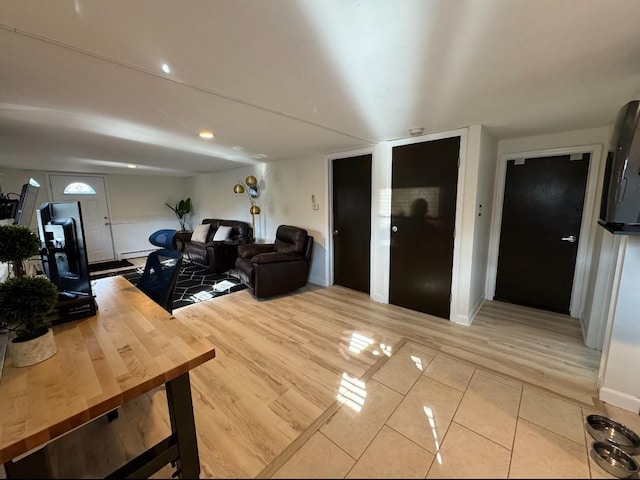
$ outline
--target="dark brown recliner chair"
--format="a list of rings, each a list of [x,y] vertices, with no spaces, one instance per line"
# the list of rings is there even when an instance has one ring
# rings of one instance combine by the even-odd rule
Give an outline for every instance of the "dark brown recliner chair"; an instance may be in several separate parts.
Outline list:
[[[234,268],[238,252],[238,246],[247,243],[253,243],[253,229],[248,223],[240,221],[216,219],[204,219],[201,224],[210,225],[204,242],[194,241],[190,235],[185,236],[177,235],[177,248],[183,252],[185,258],[215,273],[222,273]],[[230,227],[225,240],[214,241],[216,233],[221,227]]]
[[[238,256],[235,265],[239,277],[256,298],[265,298],[289,292],[304,286],[307,282],[310,268],[313,245],[313,237],[304,229],[287,225],[280,225],[277,230],[275,244],[254,244],[238,246]]]

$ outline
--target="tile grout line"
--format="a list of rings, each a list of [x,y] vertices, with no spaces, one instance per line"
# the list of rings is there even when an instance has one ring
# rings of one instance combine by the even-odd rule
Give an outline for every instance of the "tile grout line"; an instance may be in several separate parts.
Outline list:
[[[516,422],[514,430],[513,438],[511,444],[509,459],[509,465],[507,471],[507,478],[510,478],[513,458],[516,438],[519,425],[520,412],[522,404],[524,393],[524,383],[520,390],[520,396],[518,404],[518,408],[516,414]]]
[[[335,399],[334,401],[317,419],[313,421],[309,427],[303,432],[277,456],[260,472],[253,478],[271,478],[315,433],[319,431],[322,426],[337,413],[344,404]],[[379,359],[361,376],[359,380],[366,381],[370,379],[391,357],[385,355]],[[393,347],[393,353],[400,349],[409,340],[403,336]],[[347,452],[344,452],[352,458]]]
[[[414,381],[406,393],[402,393],[380,381],[371,378],[372,380],[377,382],[387,388],[403,396],[400,401],[387,417],[371,440],[364,449],[363,451],[343,478],[346,478],[353,469],[362,456],[375,440],[385,426],[397,433],[421,449],[428,453],[432,453],[426,449],[401,433],[391,427],[387,423],[396,411],[407,395],[423,375],[424,370]],[[394,350],[392,356],[399,352],[401,348],[411,343],[405,336],[398,343],[399,347],[394,346]],[[433,357],[429,363],[430,364],[440,352],[438,351]],[[374,371],[371,377],[376,373]],[[331,439],[327,437],[331,441],[335,444]],[[410,345],[407,347],[411,348]],[[336,444],[339,448],[341,447]]]
[[[511,472],[515,441],[520,417],[520,412],[525,386],[529,386],[560,400],[570,403],[582,409],[599,410],[599,405],[591,405],[555,392],[502,372],[497,371],[490,367],[480,366],[464,358],[458,357],[455,353],[441,350],[441,346],[431,342],[423,342],[419,340],[403,337],[394,345],[392,355],[382,357],[378,360],[359,378],[363,381],[370,380],[377,371],[385,365],[387,361],[409,342],[438,351],[432,360],[440,354],[474,367],[473,377],[480,371],[496,376],[504,380],[520,385],[520,395],[516,417],[516,425],[510,449],[454,421],[463,399],[467,392],[472,378],[467,383],[461,399],[443,437],[438,449],[427,471],[425,478],[427,477],[440,450],[446,439],[452,424],[454,423],[509,451],[509,457],[508,476]],[[271,462],[254,478],[269,478],[279,470],[316,432],[320,432],[320,428],[330,420],[340,409],[344,404],[337,400]],[[403,398],[390,414],[364,450],[363,454],[369,448],[384,426],[389,428],[427,452],[431,453],[423,447],[388,425],[388,421],[419,379],[424,375],[424,371],[414,381],[406,395],[382,383],[380,383],[395,392],[401,394]],[[323,434],[328,440],[355,461],[346,473],[344,478],[351,472],[361,457],[355,458],[338,445],[330,438]],[[553,434],[579,445],[579,443],[535,423],[531,423]],[[587,465],[591,474],[591,464],[587,458]],[[435,379],[431,379],[437,382],[447,385]],[[587,457],[589,454],[586,441]]]
[[[425,479],[429,474],[434,465],[435,460],[436,461],[449,432],[451,426],[454,422],[457,413],[471,383],[471,381],[477,370],[477,367],[474,366],[474,370],[468,382],[462,395],[458,404],[452,416],[449,424],[438,447],[433,459],[425,476]],[[443,385],[449,386],[435,379],[431,379]],[[448,353],[443,353],[446,355]]]

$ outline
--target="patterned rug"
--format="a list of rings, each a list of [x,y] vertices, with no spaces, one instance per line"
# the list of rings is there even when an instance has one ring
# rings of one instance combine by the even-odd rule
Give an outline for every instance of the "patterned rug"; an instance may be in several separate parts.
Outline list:
[[[227,294],[242,290],[248,288],[234,275],[236,270],[231,270],[227,272],[219,274],[212,273],[205,269],[194,264],[185,261],[181,269],[174,293],[173,304],[174,310],[179,308]],[[114,272],[115,275],[121,275],[136,286],[141,277],[144,269],[143,266],[139,268],[123,272]]]

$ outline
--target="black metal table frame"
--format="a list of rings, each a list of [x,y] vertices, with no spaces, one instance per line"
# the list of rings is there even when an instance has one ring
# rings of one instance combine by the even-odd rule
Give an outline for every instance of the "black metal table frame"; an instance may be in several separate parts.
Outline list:
[[[106,477],[110,479],[131,478],[147,478],[165,466],[170,463],[176,467],[175,475],[181,478],[199,478],[200,469],[195,424],[189,376],[187,372],[165,383],[168,408],[171,426],[171,434],[166,438],[127,463]],[[51,478],[52,474],[43,448],[16,462],[11,461],[4,464],[7,478]]]

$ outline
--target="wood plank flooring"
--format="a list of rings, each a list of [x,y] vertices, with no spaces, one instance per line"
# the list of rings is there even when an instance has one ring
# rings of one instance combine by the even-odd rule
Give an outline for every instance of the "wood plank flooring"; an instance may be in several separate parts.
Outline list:
[[[596,380],[601,353],[584,347],[578,321],[566,316],[498,302],[486,302],[471,327],[457,325],[445,320],[394,306],[375,302],[367,295],[337,286],[326,288],[311,286],[289,295],[258,301],[246,290],[176,310],[174,316],[188,323],[216,346],[216,358],[190,372],[201,466],[201,477],[247,478],[258,475],[334,403],[343,374],[357,379],[363,376],[404,337],[426,344],[436,345],[443,351],[491,370],[518,378],[586,405],[597,405]],[[169,432],[164,390],[159,388],[121,407],[119,418],[110,424],[102,419],[47,446],[55,471],[62,477],[101,477]],[[105,437],[110,447],[96,446],[96,437]],[[98,453],[84,453],[85,446],[99,447]],[[156,476],[168,477],[171,469],[164,469]]]

